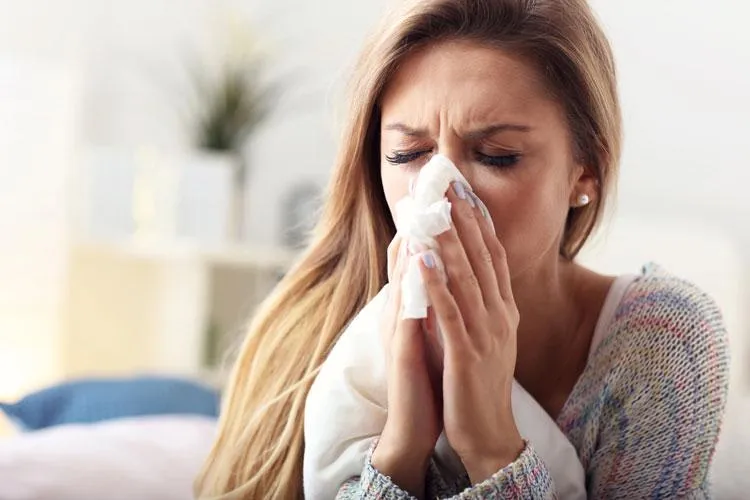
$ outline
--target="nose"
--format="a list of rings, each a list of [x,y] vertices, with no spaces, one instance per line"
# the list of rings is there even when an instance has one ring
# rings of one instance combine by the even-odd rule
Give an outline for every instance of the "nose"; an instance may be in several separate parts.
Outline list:
[[[452,137],[443,139],[441,136],[436,152],[441,154],[450,159],[468,182],[471,185],[473,185],[473,165],[470,158],[465,151],[465,149],[458,138]]]

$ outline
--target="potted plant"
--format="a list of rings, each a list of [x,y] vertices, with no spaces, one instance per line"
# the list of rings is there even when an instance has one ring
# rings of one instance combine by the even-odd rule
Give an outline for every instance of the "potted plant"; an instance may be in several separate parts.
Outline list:
[[[246,154],[246,147],[251,136],[269,115],[274,106],[278,94],[276,86],[265,80],[266,61],[247,34],[252,31],[246,26],[242,28],[235,23],[229,29],[229,50],[224,50],[225,56],[221,61],[193,65],[190,69],[194,97],[190,117],[193,144],[199,150],[198,161],[204,168],[223,168],[229,170],[230,187],[228,215],[228,231],[230,239],[236,242],[244,240],[248,164]],[[197,189],[193,189],[193,209],[188,211],[191,215],[186,217],[188,224],[202,213],[205,207],[201,207],[200,181]]]

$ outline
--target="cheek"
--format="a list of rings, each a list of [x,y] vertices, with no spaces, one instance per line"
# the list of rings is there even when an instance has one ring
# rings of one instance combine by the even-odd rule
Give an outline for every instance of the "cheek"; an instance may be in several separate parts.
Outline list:
[[[552,233],[555,235],[562,230],[562,225],[564,222],[568,206],[567,197],[561,184],[555,183],[550,183],[546,185],[538,185],[528,191],[527,195],[523,201],[529,218],[527,222],[533,224],[534,227],[538,227],[537,232]]]
[[[541,185],[537,182],[525,182],[521,184],[512,184],[485,191],[483,198],[493,218],[498,238],[506,249],[511,270],[526,268],[530,260],[535,260],[556,245],[561,235],[567,211],[567,197],[560,186],[555,184]]]

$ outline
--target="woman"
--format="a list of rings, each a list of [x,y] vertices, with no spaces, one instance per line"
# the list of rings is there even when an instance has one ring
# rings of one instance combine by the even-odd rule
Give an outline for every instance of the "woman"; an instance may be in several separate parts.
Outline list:
[[[222,412],[219,434],[197,486],[200,498],[299,498],[302,494],[303,415],[306,397],[319,369],[348,323],[400,268],[397,251],[386,252],[395,235],[392,207],[408,192],[409,179],[437,152],[450,157],[489,209],[496,235],[482,221],[460,184],[448,192],[455,226],[437,238],[448,281],[441,280],[432,255],[424,254],[422,268],[435,315],[446,339],[441,384],[432,385],[420,325],[392,317],[385,335],[389,358],[387,424],[360,475],[342,485],[339,498],[406,498],[431,494],[469,498],[551,498],[557,496],[544,464],[515,428],[510,407],[510,387],[514,376],[556,422],[575,447],[586,472],[586,485],[591,498],[706,497],[707,475],[722,418],[728,376],[725,331],[715,303],[696,288],[664,272],[649,270],[629,280],[599,275],[576,264],[575,257],[602,216],[613,192],[620,152],[620,115],[611,49],[584,0],[427,0],[411,2],[383,25],[361,57],[352,88],[349,113],[324,212],[309,249],[254,318],[235,367]],[[429,461],[441,428],[466,469],[465,481],[448,485]],[[389,311],[398,311],[398,293],[393,293]]]

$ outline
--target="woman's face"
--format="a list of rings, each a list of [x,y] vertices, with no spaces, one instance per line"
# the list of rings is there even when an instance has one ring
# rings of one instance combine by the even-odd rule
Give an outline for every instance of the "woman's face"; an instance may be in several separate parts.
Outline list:
[[[406,59],[387,87],[382,100],[381,141],[381,177],[387,202],[393,216],[396,203],[408,194],[409,182],[432,155],[438,152],[447,156],[456,164],[491,213],[499,240],[506,247],[512,277],[516,278],[557,257],[566,215],[572,202],[584,192],[593,198],[595,181],[574,159],[571,138],[561,105],[552,99],[533,68],[521,59],[503,51],[469,42],[445,42],[422,49]]]

